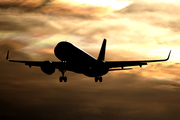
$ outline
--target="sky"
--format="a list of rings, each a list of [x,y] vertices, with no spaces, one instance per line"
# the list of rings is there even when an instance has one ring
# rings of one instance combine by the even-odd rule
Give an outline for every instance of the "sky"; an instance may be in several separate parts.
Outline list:
[[[180,119],[180,79],[179,75],[180,63],[180,34],[180,15],[180,0],[153,0],[149,1],[145,0],[35,0],[0,0],[0,107],[0,119],[7,120],[12,119],[16,120],[23,119],[30,120],[35,119],[42,119],[47,120],[52,119],[57,120],[61,119],[78,120],[107,120],[111,119],[118,120],[120,119],[125,120],[167,120],[172,119],[176,120]],[[11,63],[5,60],[7,52],[10,49],[10,59],[19,60],[46,61],[44,60],[58,61],[54,54],[54,48],[60,41],[67,41],[72,43],[97,58],[102,42],[105,37],[107,40],[107,46],[105,60],[112,61],[165,59],[171,49],[172,51],[169,61],[154,63],[150,63],[146,66],[140,67],[133,67],[133,70],[121,71],[112,71],[103,77],[103,83],[95,83],[93,78],[67,71],[65,74],[68,79],[67,83],[59,82],[60,73],[57,69],[54,74],[49,76],[43,73],[40,68],[36,67],[29,68],[23,64],[15,63]]]

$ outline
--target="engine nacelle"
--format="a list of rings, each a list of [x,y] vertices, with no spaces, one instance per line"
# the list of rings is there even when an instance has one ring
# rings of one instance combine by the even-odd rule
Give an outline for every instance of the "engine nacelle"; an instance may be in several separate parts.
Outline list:
[[[55,68],[52,63],[51,61],[45,61],[43,65],[41,66],[41,70],[45,73],[49,75],[53,74],[55,72]]]

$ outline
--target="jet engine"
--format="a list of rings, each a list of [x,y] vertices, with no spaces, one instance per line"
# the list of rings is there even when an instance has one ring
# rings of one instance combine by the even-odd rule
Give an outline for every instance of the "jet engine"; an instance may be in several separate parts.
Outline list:
[[[41,67],[41,70],[45,73],[49,75],[53,74],[55,72],[55,68],[52,63],[51,61],[44,61],[44,63]]]

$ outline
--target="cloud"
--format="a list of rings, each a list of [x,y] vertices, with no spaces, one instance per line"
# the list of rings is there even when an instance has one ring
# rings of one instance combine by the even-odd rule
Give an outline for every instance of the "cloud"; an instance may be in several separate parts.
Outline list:
[[[99,119],[112,118],[116,119],[121,118],[146,118],[150,118],[154,119],[158,117],[160,119],[166,119],[163,115],[167,113],[171,116],[173,113],[172,109],[174,104],[178,105],[178,101],[174,102],[174,99],[167,98],[167,96],[173,97],[172,92],[173,89],[177,89],[175,95],[179,93],[179,85],[172,81],[161,80],[147,76],[142,75],[144,70],[134,70],[134,71],[110,73],[103,77],[104,82],[100,83],[95,83],[93,78],[89,78],[85,76],[69,72],[66,72],[66,76],[68,76],[68,83],[59,83],[58,78],[61,74],[57,71],[51,76],[45,75],[39,68],[33,67],[31,69],[23,64],[13,63],[6,62],[5,59],[1,61],[1,74],[0,87],[1,91],[7,91],[0,93],[2,97],[1,97],[0,101],[2,105],[0,111],[0,116],[4,118],[8,118],[19,119],[23,118],[28,119],[47,119],[51,118],[58,119],[56,118],[72,119],[76,118],[81,119],[87,118],[92,119]],[[15,54],[22,59],[30,56],[19,52]],[[154,72],[162,72],[156,69],[160,67],[155,66],[157,67]],[[148,116],[149,113],[153,114],[153,116]],[[175,88],[171,88],[172,85]],[[175,98],[176,100],[179,98]]]
[[[138,1],[133,4],[130,5],[122,10],[116,11],[123,15],[126,15],[131,18],[135,20],[136,20],[150,24],[155,26],[156,27],[160,27],[169,29],[175,32],[178,32],[180,28],[179,27],[179,22],[180,17],[176,15],[180,12],[180,11],[179,7],[178,7],[180,3],[179,2],[175,2],[157,1],[152,2],[142,1]]]
[[[0,8],[4,9],[13,8],[18,8],[28,11],[38,9],[44,6],[46,6],[52,2],[52,0],[39,0],[35,1],[29,0],[15,0],[17,1],[9,0],[3,0],[5,1],[0,1]]]
[[[56,0],[39,0],[35,2],[36,1],[29,0],[23,1],[19,0],[17,1],[13,1],[9,0],[11,1],[1,1],[0,4],[0,9],[4,10],[15,11],[20,14],[31,13],[35,13],[44,14],[52,16],[57,16],[62,15],[60,16],[71,18],[88,19],[96,19],[100,17],[98,16],[103,16],[110,12],[113,12],[107,7],[95,6],[93,5],[73,2],[68,2],[61,0],[60,1]],[[75,3],[77,4],[74,4]]]
[[[57,28],[50,23],[51,22],[46,22],[45,17],[41,16],[40,15],[37,19],[37,17],[33,17],[32,15],[10,15],[12,16],[6,15],[2,15],[3,17],[0,21],[1,28],[0,29],[1,32],[5,31],[6,32],[14,32],[12,31],[16,32],[20,32],[24,33],[31,32],[31,34],[36,34],[34,33],[38,34],[40,33],[42,34],[46,34],[44,33],[49,34],[56,33],[58,30],[58,28]]]
[[[0,23],[1,27],[0,29],[4,31],[18,31],[20,30],[23,31],[27,29],[23,26],[21,25],[19,25],[14,22],[2,21],[1,19]]]
[[[0,117],[6,119],[99,119],[156,119],[160,120],[178,119],[179,103],[179,62],[176,62],[178,54],[178,41],[172,42],[171,40],[180,38],[173,29],[169,30],[172,26],[168,27],[164,27],[166,21],[172,20],[169,16],[173,10],[173,6],[170,10],[164,9],[173,3],[164,3],[161,5],[155,2],[137,1],[123,10],[115,12],[109,12],[109,9],[87,5],[81,6],[74,3],[66,3],[55,1],[50,2],[46,1],[42,1],[34,2],[30,0],[28,1],[17,1],[16,3],[11,1],[6,1],[4,9],[1,0],[1,10],[0,14],[3,16],[0,20],[0,36],[1,34],[0,43],[0,102],[1,106],[0,111]],[[68,71],[64,74],[68,77],[68,83],[60,83],[58,79],[62,74],[57,70],[53,75],[49,76],[43,73],[38,66],[30,68],[24,64],[12,63],[5,60],[7,50],[10,50],[10,58],[20,60],[57,60],[53,54],[53,48],[59,41],[64,40],[71,42],[94,56],[97,56],[102,42],[103,38],[108,38],[106,60],[125,60],[156,59],[166,58],[170,47],[174,48],[171,61],[159,63],[148,64],[142,68],[136,67],[132,70],[126,71],[118,71],[110,72],[103,77],[103,83],[95,83],[94,78],[90,78],[83,75],[74,73]],[[156,25],[161,16],[169,19],[161,20],[162,25]],[[176,24],[179,17],[172,13]],[[174,8],[178,11],[178,8]]]
[[[92,119],[97,119],[112,118],[116,119],[121,118],[148,118],[152,118],[167,119],[163,116],[167,113],[171,116],[174,112],[169,110],[171,110],[175,104],[178,105],[178,101],[174,101],[173,96],[179,93],[177,90],[176,94],[171,91],[160,89],[155,89],[150,86],[154,85],[164,85],[164,82],[152,81],[154,82],[141,82],[145,78],[140,75],[128,73],[123,73],[119,72],[119,77],[116,79],[109,78],[108,76],[104,77],[103,83],[95,83],[92,78],[85,79],[87,78],[80,75],[71,76],[67,71],[68,79],[68,83],[59,83],[56,77],[50,76],[46,76],[42,73],[38,72],[39,69],[34,68],[30,69],[25,67],[20,67],[18,71],[14,71],[15,73],[14,79],[12,78],[11,83],[7,81],[8,84],[2,84],[2,78],[1,81],[1,85],[6,85],[0,89],[6,90],[6,93],[1,93],[1,103],[4,103],[1,108],[1,117],[8,118],[26,118],[30,119],[32,118],[36,119],[63,118],[73,119],[75,118],[82,119],[87,118]],[[12,67],[8,74],[14,73]],[[149,113],[154,116],[148,116]],[[8,80],[10,76],[6,78]],[[79,76],[82,79],[78,79]],[[13,109],[14,107],[19,109]],[[113,84],[116,82],[116,85]]]

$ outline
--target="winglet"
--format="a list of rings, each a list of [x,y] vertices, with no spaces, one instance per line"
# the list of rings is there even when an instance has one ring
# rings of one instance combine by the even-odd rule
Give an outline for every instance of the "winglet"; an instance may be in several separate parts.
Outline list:
[[[7,53],[6,60],[10,61],[9,60],[9,49]]]
[[[106,39],[104,39],[102,44],[100,52],[97,60],[100,61],[104,61],[105,55],[106,43]]]
[[[169,53],[169,54],[166,60],[169,60],[171,52],[171,49]]]

